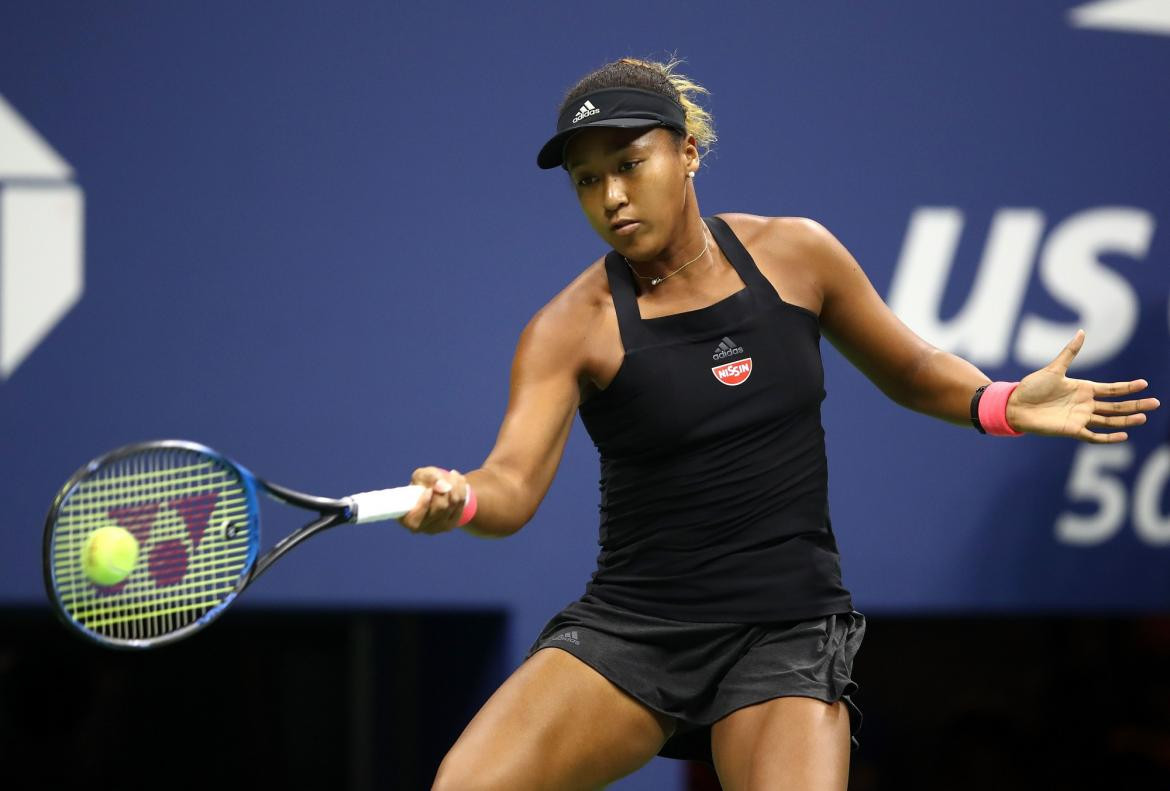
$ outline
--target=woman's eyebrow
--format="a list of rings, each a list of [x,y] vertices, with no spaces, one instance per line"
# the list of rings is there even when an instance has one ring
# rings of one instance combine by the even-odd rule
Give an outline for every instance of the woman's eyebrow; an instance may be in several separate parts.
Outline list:
[[[614,145],[604,152],[606,156],[621,154],[630,149],[634,149],[638,147],[635,143],[620,143]],[[572,161],[567,164],[567,170],[571,171],[585,163],[578,161]]]

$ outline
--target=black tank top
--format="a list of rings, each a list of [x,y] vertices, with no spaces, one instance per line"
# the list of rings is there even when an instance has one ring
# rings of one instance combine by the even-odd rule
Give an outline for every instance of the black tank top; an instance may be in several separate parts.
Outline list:
[[[651,615],[685,621],[752,623],[804,619],[853,609],[849,593],[842,587],[839,556],[828,513],[826,456],[819,409],[824,395],[818,316],[782,300],[724,221],[709,217],[707,226],[746,287],[707,308],[642,320],[632,276],[622,256],[613,251],[604,260],[625,354],[612,383],[580,405],[580,416],[601,457],[600,555],[587,592],[608,603]]]

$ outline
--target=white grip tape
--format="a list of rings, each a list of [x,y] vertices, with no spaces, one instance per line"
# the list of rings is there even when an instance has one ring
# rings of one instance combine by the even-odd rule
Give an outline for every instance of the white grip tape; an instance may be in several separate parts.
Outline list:
[[[399,518],[414,508],[426,487],[418,485],[405,486],[354,494],[347,498],[356,512],[356,517],[353,521],[358,524]]]

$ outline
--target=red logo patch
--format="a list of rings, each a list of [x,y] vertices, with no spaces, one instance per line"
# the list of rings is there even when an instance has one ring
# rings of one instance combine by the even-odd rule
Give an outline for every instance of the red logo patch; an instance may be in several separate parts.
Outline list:
[[[716,379],[723,384],[730,386],[734,386],[744,383],[749,377],[752,370],[752,359],[749,357],[744,359],[723,364],[712,368],[712,372]]]

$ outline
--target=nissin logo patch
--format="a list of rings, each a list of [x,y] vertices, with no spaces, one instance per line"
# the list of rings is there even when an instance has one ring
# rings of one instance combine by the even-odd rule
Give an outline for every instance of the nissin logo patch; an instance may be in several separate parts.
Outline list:
[[[712,373],[720,383],[730,386],[740,385],[749,378],[752,370],[752,358],[748,357],[742,360],[727,363],[712,368]]]

